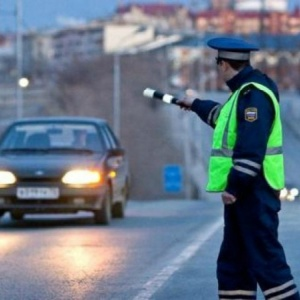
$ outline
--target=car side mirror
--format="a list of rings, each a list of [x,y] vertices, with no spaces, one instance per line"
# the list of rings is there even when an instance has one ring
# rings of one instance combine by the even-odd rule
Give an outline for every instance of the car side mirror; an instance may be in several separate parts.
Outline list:
[[[116,148],[114,149],[110,149],[108,155],[109,157],[118,156],[124,156],[125,152],[125,150],[121,148]]]
[[[108,158],[107,161],[107,165],[109,168],[116,169],[123,163],[125,151],[126,150],[119,148],[115,149],[113,149],[109,150]]]

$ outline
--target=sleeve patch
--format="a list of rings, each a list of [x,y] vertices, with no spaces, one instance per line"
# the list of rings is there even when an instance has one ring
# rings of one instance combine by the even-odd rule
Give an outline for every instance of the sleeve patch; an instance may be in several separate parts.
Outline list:
[[[253,122],[257,120],[258,116],[258,113],[257,108],[253,107],[252,107],[245,109],[245,120],[249,122]]]

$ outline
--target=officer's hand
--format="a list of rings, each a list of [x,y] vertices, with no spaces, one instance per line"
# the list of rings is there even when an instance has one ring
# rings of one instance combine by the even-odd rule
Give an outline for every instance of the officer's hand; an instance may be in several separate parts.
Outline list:
[[[190,108],[192,105],[195,99],[195,97],[188,96],[184,96],[182,99],[178,99],[176,102],[176,104],[180,105],[182,109],[186,110],[190,110]]]
[[[237,198],[233,195],[225,191],[226,192],[223,192],[221,196],[222,198],[223,203],[226,205],[232,204],[236,202]]]

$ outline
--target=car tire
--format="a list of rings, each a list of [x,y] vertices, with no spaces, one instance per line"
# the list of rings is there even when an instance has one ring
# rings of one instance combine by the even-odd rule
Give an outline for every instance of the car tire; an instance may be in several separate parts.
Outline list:
[[[96,224],[107,225],[110,223],[111,219],[111,203],[109,195],[109,193],[108,192],[106,196],[103,200],[101,209],[97,210],[94,211],[94,219]]]
[[[19,221],[23,219],[24,215],[22,212],[10,212],[10,216],[12,220],[14,220]]]
[[[125,184],[124,191],[125,203],[127,203],[129,199],[130,193],[130,188],[129,179],[126,180],[126,186]]]
[[[122,202],[117,202],[113,204],[112,212],[112,216],[115,218],[124,218],[125,216],[125,211],[126,207],[129,197],[129,185],[128,181],[127,181],[123,190],[123,196],[124,198]]]
[[[113,217],[116,218],[124,218],[125,214],[125,204],[123,200],[122,202],[118,202],[113,205],[112,214]]]

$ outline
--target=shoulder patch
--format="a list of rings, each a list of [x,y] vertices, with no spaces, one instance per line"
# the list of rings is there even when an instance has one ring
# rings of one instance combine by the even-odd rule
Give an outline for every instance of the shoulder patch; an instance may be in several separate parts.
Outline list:
[[[253,122],[257,120],[258,116],[258,113],[257,108],[253,107],[248,107],[250,108],[245,109],[245,120],[249,122]]]

